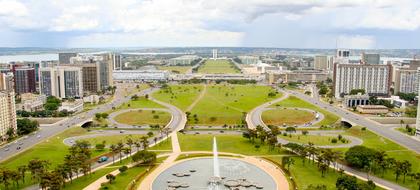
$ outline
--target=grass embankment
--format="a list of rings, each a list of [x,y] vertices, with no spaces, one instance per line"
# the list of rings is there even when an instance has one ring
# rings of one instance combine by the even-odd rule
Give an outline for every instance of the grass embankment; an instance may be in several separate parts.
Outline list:
[[[262,117],[262,119],[266,125],[275,125],[277,126],[285,124],[286,125],[299,125],[307,123],[312,121],[315,119],[315,115],[312,113],[307,111],[301,110],[287,109],[283,109],[279,108],[279,109],[268,110],[263,112]]]
[[[206,60],[204,64],[198,68],[198,73],[213,74],[231,74],[240,73],[240,70],[233,65],[234,64],[227,60]]]
[[[158,100],[169,103],[175,106],[184,111],[190,106],[199,95],[201,91],[202,91],[204,86],[202,85],[170,85],[168,88],[159,90],[160,91],[155,92],[152,96]]]
[[[144,110],[139,110],[135,111],[130,111],[122,113],[114,117],[114,118],[116,122],[121,123],[131,125],[141,125],[148,124],[153,125],[157,124],[162,125],[166,125],[171,119],[171,114],[165,111]]]

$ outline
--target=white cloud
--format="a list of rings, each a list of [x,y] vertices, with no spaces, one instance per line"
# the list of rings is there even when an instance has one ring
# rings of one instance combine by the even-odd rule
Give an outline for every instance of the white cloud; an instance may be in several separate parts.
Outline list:
[[[373,36],[355,35],[340,35],[337,39],[337,44],[339,48],[359,49],[371,49],[375,48],[376,42],[375,38]]]
[[[0,16],[12,17],[16,17],[23,16],[27,15],[27,9],[25,5],[17,1],[11,0],[1,0],[0,3]]]

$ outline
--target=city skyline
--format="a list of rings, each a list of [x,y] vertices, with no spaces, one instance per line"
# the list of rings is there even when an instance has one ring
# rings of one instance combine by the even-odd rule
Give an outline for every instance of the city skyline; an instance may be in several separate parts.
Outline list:
[[[334,47],[365,49],[405,49],[420,48],[415,42],[420,40],[418,34],[420,30],[420,3],[413,0],[406,0],[402,2],[369,0],[352,2],[336,0],[320,1],[251,1],[241,2],[234,0],[220,2],[216,1],[169,1],[165,0],[145,1],[65,1],[35,1],[1,0],[0,5],[0,22],[4,27],[0,31],[0,46],[5,47],[165,47],[188,46],[272,47],[287,48],[336,48]]]

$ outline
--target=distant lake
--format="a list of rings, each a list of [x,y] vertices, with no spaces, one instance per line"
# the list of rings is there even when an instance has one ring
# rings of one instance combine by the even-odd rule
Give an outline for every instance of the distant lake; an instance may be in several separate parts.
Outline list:
[[[25,54],[21,55],[12,55],[0,56],[0,63],[18,62],[21,61],[31,61],[36,62],[45,61],[49,61],[58,60],[58,54]]]

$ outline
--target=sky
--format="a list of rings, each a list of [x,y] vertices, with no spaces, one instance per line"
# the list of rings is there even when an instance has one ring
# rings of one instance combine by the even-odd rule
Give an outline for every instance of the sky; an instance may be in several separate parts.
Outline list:
[[[62,47],[66,48],[81,47],[174,47],[196,46],[217,47],[267,47],[290,48],[316,48],[387,49],[420,49],[420,0],[415,0],[0,0],[0,47]]]

